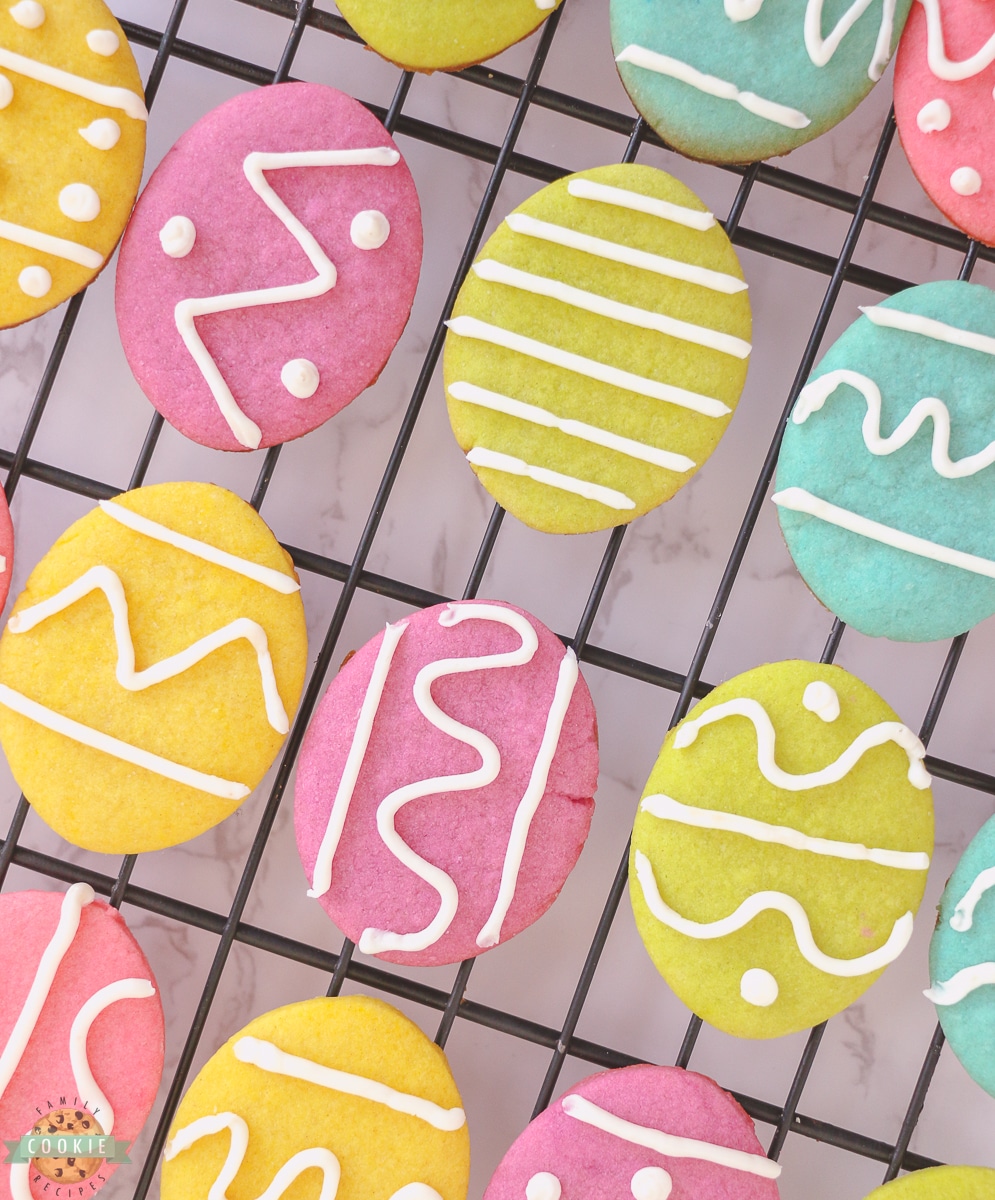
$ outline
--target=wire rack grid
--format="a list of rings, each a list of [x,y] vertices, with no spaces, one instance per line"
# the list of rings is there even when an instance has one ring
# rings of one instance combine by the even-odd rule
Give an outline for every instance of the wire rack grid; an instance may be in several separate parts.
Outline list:
[[[19,538],[15,586],[59,532],[94,500],[160,478],[206,478],[231,485],[265,513],[302,573],[311,634],[318,648],[300,709],[278,765],[240,815],[187,848],[113,862],[66,847],[35,819],[8,776],[0,807],[10,812],[0,850],[0,885],[58,887],[81,878],[127,912],[155,965],[170,1016],[167,1075],[132,1171],[118,1171],[106,1195],[154,1195],[157,1165],[172,1114],[195,1070],[249,1015],[320,991],[366,990],[391,997],[446,1046],[468,1099],[477,1195],[509,1141],[561,1089],[592,1070],[650,1060],[704,1069],[739,1096],[773,1156],[784,1161],[783,1200],[857,1197],[901,1171],[955,1159],[995,1165],[987,1104],[952,1060],[926,1001],[917,1003],[927,927],[867,1001],[807,1035],[768,1044],[732,1043],[687,1014],[647,964],[623,905],[627,834],[637,796],[664,732],[718,679],[774,657],[838,658],[882,690],[929,743],[936,731],[949,751],[926,759],[937,784],[941,861],[949,866],[994,805],[983,707],[988,630],[926,648],[883,646],[847,633],[810,599],[792,572],[765,503],[785,417],[824,344],[854,317],[856,296],[889,294],[930,277],[995,279],[995,254],[939,222],[908,181],[884,84],[847,124],[782,164],[718,169],[680,160],[631,114],[612,72],[602,0],[567,0],[532,38],[497,61],[450,76],[411,77],[370,56],[341,17],[304,0],[134,0],[117,6],[146,77],[152,164],[195,116],[239,89],[303,77],[337,85],[364,100],[399,140],[420,184],[432,267],[399,350],[371,393],[302,443],[238,457],[199,450],[148,414],[116,346],[107,276],[48,318],[1,336],[0,385],[10,393],[0,424],[0,456]],[[366,959],[299,899],[304,889],[284,802],[302,736],[332,665],[400,611],[479,593],[515,600],[562,630],[584,663],[599,707],[606,763],[595,826],[581,865],[538,930],[456,970],[404,970]],[[755,296],[757,357],[738,418],[711,465],[666,508],[602,537],[540,539],[486,506],[445,430],[437,371],[447,314],[478,247],[501,215],[540,184],[587,165],[638,158],[672,170],[707,198],[742,254]],[[935,870],[924,911],[943,885]]]

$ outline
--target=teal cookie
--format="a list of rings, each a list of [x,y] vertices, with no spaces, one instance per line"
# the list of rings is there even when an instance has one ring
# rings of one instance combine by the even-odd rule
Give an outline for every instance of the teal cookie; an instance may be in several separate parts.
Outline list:
[[[995,613],[995,315],[995,293],[979,285],[948,281],[920,285],[868,308],[829,350],[800,394],[785,433],[778,464],[774,499],[788,550],[808,587],[830,610],[863,634],[917,642],[955,636]]]

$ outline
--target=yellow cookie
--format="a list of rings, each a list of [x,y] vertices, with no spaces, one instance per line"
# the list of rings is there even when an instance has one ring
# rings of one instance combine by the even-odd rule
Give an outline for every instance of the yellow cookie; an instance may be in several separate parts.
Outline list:
[[[299,700],[306,668],[306,631],[298,581],[289,558],[255,510],[231,492],[204,483],[167,483],[138,489],[105,502],[67,530],[30,575],[0,642],[0,738],[15,778],[38,814],[70,843],[110,854],[160,849],[193,837],[230,815],[260,781],[277,754]]]
[[[917,1171],[894,1180],[870,1193],[866,1200],[991,1200],[995,1195],[995,1170],[983,1167],[961,1166],[941,1166]]]
[[[146,113],[140,76],[123,31],[102,0],[20,0],[0,8],[0,306],[0,327],[12,326],[46,312],[85,287],[106,264],[127,223],[140,183],[145,150]]]
[[[254,1200],[262,1195],[343,1200],[464,1200],[468,1186],[469,1142],[461,1100],[444,1055],[412,1022],[386,1003],[363,996],[315,999],[280,1008],[257,1018],[227,1042],[202,1069],[179,1106],[166,1144],[161,1200],[204,1200],[220,1191],[232,1200]],[[293,1183],[303,1173],[307,1182]]]

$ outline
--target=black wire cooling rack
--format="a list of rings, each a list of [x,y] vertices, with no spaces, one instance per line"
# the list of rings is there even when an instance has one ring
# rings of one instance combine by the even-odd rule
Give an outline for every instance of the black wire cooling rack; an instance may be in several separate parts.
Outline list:
[[[454,597],[372,568],[376,539],[431,390],[445,334],[444,320],[487,230],[509,206],[498,191],[516,176],[540,184],[609,157],[592,148],[593,162],[560,165],[517,149],[529,116],[552,115],[627,161],[650,156],[680,176],[724,175],[735,188],[723,222],[737,248],[792,266],[820,283],[814,315],[790,385],[772,399],[750,487],[723,567],[710,566],[711,606],[699,614],[689,654],[669,648],[656,660],[620,653],[590,640],[604,602],[624,570],[639,573],[640,557],[622,558],[624,526],[609,534],[592,580],[576,571],[570,581],[581,614],[569,639],[586,667],[654,689],[661,741],[668,720],[664,692],[676,694],[672,725],[709,689],[705,670],[764,508],[784,421],[833,324],[852,320],[852,304],[838,306],[845,284],[887,295],[912,284],[941,251],[963,280],[995,254],[930,217],[876,199],[890,154],[895,159],[893,118],[889,112],[868,152],[864,185],[855,193],[793,168],[801,153],[782,165],[706,169],[670,154],[639,118],[540,82],[560,29],[584,0],[566,0],[533,38],[512,54],[518,74],[483,65],[446,77],[418,78],[393,70],[393,95],[387,105],[368,105],[406,147],[419,143],[480,166],[480,200],[443,303],[433,312],[410,373],[391,385],[404,391],[394,443],[385,459],[369,466],[382,477],[350,556],[332,557],[325,548],[288,545],[299,573],[337,586],[301,707],[269,786],[246,804],[241,818],[256,823],[226,912],[133,881],[137,859],[126,856],[113,874],[67,848],[35,849],[24,832],[29,810],[22,797],[12,802],[9,826],[0,846],[0,886],[38,886],[85,880],[113,904],[213,938],[210,969],[187,1001],[193,1012],[171,1054],[154,1121],[142,1140],[140,1165],[118,1172],[106,1194],[148,1196],[172,1115],[198,1064],[217,1047],[203,1039],[232,952],[241,946],[323,974],[330,996],[347,986],[380,993],[409,1006],[426,1026],[440,1013],[435,1041],[444,1046],[459,1021],[494,1033],[488,1047],[526,1045],[544,1057],[545,1069],[535,1072],[534,1112],[543,1109],[571,1077],[640,1060],[638,1056],[578,1033],[604,955],[626,885],[625,858],[600,880],[604,906],[583,951],[555,970],[569,973],[569,1002],[558,1024],[547,1024],[516,1014],[524,1005],[481,1003],[468,994],[474,962],[463,963],[441,988],[423,972],[390,968],[361,959],[348,940],[335,951],[245,919],[310,715],[327,682],[327,671],[351,646],[340,641],[357,597],[378,596],[399,606],[424,607]],[[159,29],[124,21],[131,44],[150,51],[146,90],[154,131],[160,113],[155,101],[170,63],[183,63],[231,79],[233,90],[292,79],[304,35],[313,51],[365,55],[344,19],[300,0],[176,0]],[[909,1148],[944,1046],[939,1026],[928,1043],[904,1047],[908,1062],[921,1063],[912,1091],[894,1102],[901,1115],[887,1138],[802,1114],[803,1098],[827,1030],[824,1024],[802,1039],[783,1100],[766,1099],[765,1044],[755,1044],[750,1087],[732,1089],[757,1124],[773,1158],[780,1158],[789,1140],[808,1139],[880,1165],[867,1186],[938,1161]],[[53,335],[15,446],[0,450],[10,500],[24,480],[33,481],[35,503],[65,492],[94,501],[144,483],[163,440],[162,418],[154,416],[129,475],[111,484],[48,461],[34,450],[54,392],[66,383],[66,363],[86,300],[85,293],[70,300]],[[234,36],[242,20],[264,14],[279,58],[275,71],[180,35],[207,6],[218,10]],[[485,113],[486,137],[456,131],[452,120],[426,119],[411,113],[411,90],[439,88],[458,85],[460,108]],[[816,208],[840,235],[838,253],[761,230],[773,222],[791,231],[783,201]],[[962,660],[967,635],[953,640],[930,684],[919,734],[929,743]],[[909,279],[853,261],[859,241],[869,230],[901,233]],[[967,765],[931,756],[926,761],[934,778],[952,785],[943,796],[981,795],[990,812],[995,778]],[[485,524],[462,595],[469,598],[481,589],[499,543],[514,527],[496,507]],[[282,446],[259,454],[251,503],[262,507],[280,465]],[[702,1022],[687,1017],[671,1061],[693,1067]],[[784,1173],[784,1200],[814,1196],[812,1175]],[[836,657],[845,627],[827,618],[823,662]],[[754,342],[778,336],[760,317]],[[994,1166],[991,1140],[975,1153]],[[637,792],[617,820],[629,822]],[[203,469],[209,478],[220,469],[217,456]],[[619,1005],[627,1004],[624,981],[617,981]],[[429,211],[426,221],[445,221],[446,213]],[[304,888],[296,875],[286,886]]]

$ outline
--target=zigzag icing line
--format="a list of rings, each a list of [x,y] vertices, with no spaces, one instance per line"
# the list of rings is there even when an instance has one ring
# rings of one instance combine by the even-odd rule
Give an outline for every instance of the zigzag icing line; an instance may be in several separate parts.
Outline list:
[[[948,980],[935,982],[923,994],[937,1006],[951,1006],[957,1004],[967,996],[982,986],[995,985],[995,962],[990,961],[980,963],[961,969]]]
[[[977,904],[988,890],[995,888],[995,865],[982,871],[975,879],[966,893],[956,905],[954,913],[951,917],[949,922],[954,931],[965,932],[972,928],[974,911]]]
[[[927,24],[927,60],[930,71],[938,78],[950,81],[958,81],[973,77],[988,67],[995,59],[995,33],[990,37],[975,54],[964,60],[952,61],[946,55],[940,8],[937,0],[919,0],[925,9]]]

